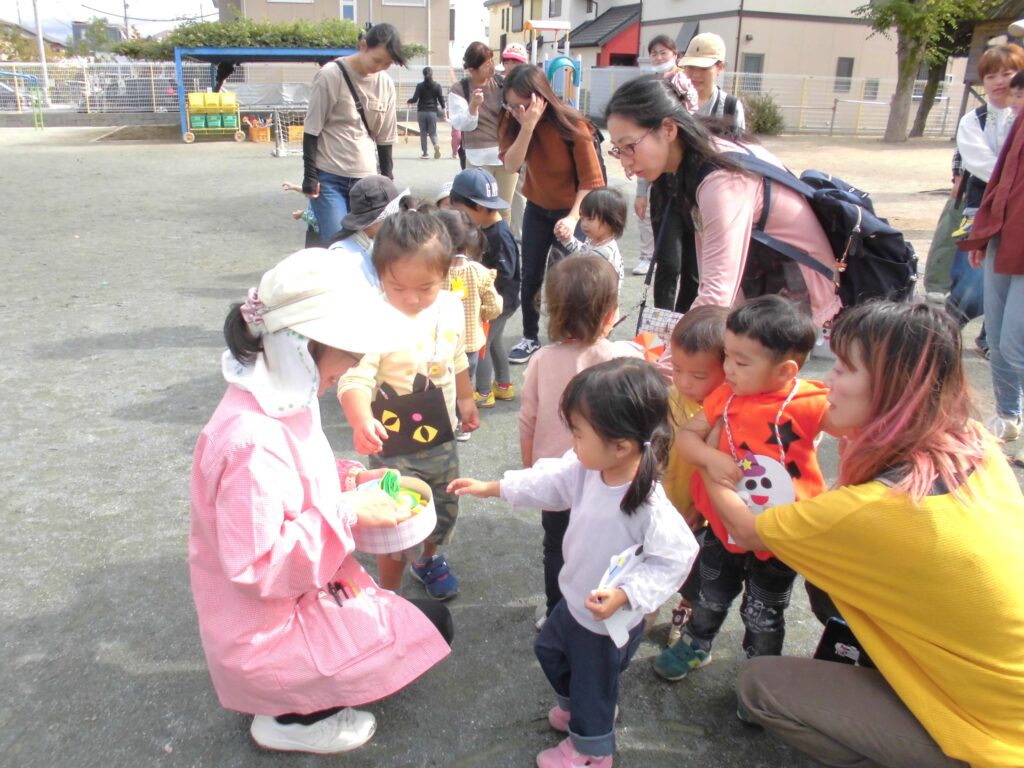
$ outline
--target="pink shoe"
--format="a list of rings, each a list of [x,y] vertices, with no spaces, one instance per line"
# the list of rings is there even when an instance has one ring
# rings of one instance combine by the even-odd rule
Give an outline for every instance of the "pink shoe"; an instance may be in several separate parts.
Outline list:
[[[571,712],[557,705],[549,711],[548,720],[551,728],[557,731],[565,733],[569,733],[569,723],[571,716]],[[619,709],[616,705],[615,714],[615,720],[618,721],[619,715]]]
[[[572,747],[571,739],[566,738],[558,746],[541,752],[537,756],[536,762],[537,768],[581,768],[585,766],[592,768],[611,768],[613,764],[613,759],[611,755],[599,757],[588,756],[580,754]]]

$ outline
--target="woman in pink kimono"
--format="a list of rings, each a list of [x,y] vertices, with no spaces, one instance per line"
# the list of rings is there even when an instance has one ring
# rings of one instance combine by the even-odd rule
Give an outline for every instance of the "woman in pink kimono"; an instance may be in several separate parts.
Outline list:
[[[357,485],[382,473],[364,471],[358,463],[337,461],[321,427],[318,400],[364,352],[393,352],[409,334],[406,318],[384,303],[360,275],[322,249],[306,249],[290,256],[266,274],[244,304],[233,306],[224,325],[228,347],[221,364],[229,388],[197,441],[191,477],[190,573],[201,638],[214,688],[223,707],[255,715],[250,732],[260,747],[331,754],[353,749],[368,741],[375,729],[374,715],[350,707],[378,700],[402,689],[448,655],[452,631],[450,613],[438,603],[412,603],[378,587],[354,558],[353,526],[395,526],[397,509],[392,499],[379,490],[355,490]]]

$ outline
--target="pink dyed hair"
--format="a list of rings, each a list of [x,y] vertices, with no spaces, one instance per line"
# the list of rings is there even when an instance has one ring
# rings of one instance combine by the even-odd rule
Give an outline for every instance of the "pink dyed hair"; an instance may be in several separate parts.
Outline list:
[[[987,454],[988,438],[973,417],[970,390],[962,365],[961,331],[946,313],[923,302],[900,303],[872,302],[846,310],[837,322],[832,334],[832,348],[843,364],[855,370],[864,367],[870,372],[871,414],[868,420],[843,447],[839,485],[854,485],[868,482],[893,469],[899,477],[894,488],[919,503],[939,479],[955,493],[972,471],[982,464]]]

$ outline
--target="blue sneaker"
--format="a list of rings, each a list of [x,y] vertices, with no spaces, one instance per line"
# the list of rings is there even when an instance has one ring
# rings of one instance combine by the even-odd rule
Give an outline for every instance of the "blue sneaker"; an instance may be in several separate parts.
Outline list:
[[[455,597],[458,593],[458,581],[450,571],[450,566],[443,555],[436,555],[425,561],[417,559],[410,564],[413,576],[419,580],[424,585],[428,595],[435,600],[444,601]]]
[[[711,663],[711,655],[709,651],[702,650],[694,639],[684,630],[681,636],[674,644],[663,650],[654,663],[654,670],[658,675],[667,680],[674,681],[682,680],[692,671]]]

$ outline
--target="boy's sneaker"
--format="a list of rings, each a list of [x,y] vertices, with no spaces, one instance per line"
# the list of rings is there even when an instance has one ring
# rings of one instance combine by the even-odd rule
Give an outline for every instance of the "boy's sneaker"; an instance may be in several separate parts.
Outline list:
[[[440,145],[434,145],[434,158],[436,159],[440,159],[441,155]]]
[[[474,390],[474,400],[478,408],[492,408],[495,404],[495,396],[493,388],[486,396]]]
[[[964,239],[971,233],[974,219],[973,215],[969,216],[965,215],[962,219],[958,229],[951,233],[952,239]]]
[[[505,401],[510,401],[515,399],[516,391],[514,384],[510,383],[504,384],[495,383],[492,387],[492,391],[491,394],[494,399]]]
[[[650,263],[651,263],[649,259],[640,259],[637,264],[632,270],[632,274],[641,276],[646,275],[650,267]]]
[[[710,664],[712,659],[709,651],[701,650],[694,639],[684,632],[680,638],[671,646],[662,651],[653,664],[656,673],[664,679],[672,681],[682,680],[692,671]]]
[[[566,738],[555,747],[541,752],[537,755],[536,764],[538,768],[577,768],[587,766],[591,768],[611,768],[614,758],[610,755],[597,757],[579,754],[573,747],[570,738]]]
[[[333,715],[310,725],[294,724],[281,724],[272,716],[255,716],[250,729],[251,738],[264,749],[279,751],[298,751],[322,754],[334,754],[352,750],[368,742],[374,733],[376,724],[372,713],[346,708]]]
[[[537,340],[523,337],[512,349],[509,353],[508,358],[509,362],[515,364],[522,364],[527,363],[534,353],[540,349],[540,345]]]
[[[1013,419],[1007,418],[997,414],[985,422],[985,426],[995,438],[1001,442],[1009,442],[1015,440],[1020,436],[1022,423],[1020,417]]]
[[[429,596],[436,600],[443,601],[453,598],[458,594],[458,581],[450,571],[450,567],[443,555],[436,555],[425,561],[419,559],[412,561],[410,565],[413,576],[423,584]]]
[[[461,426],[456,428],[454,435],[455,440],[458,442],[466,442],[470,440],[472,436],[471,432],[462,431]]]
[[[421,159],[429,159],[429,155],[426,153],[425,153],[421,155]]]

